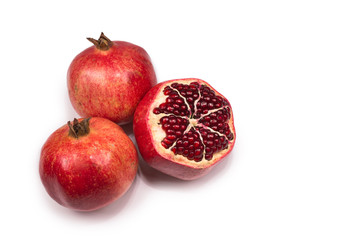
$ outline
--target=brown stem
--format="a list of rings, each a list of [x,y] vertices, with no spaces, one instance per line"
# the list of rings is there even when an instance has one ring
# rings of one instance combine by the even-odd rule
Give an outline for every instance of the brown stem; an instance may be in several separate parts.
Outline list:
[[[69,135],[75,138],[79,138],[79,137],[87,135],[90,132],[89,123],[90,118],[87,118],[80,122],[75,118],[74,117],[73,123],[72,125],[70,121],[66,122],[69,127]]]
[[[95,45],[97,49],[104,51],[105,51],[109,50],[112,46],[113,44],[111,40],[105,36],[103,32],[102,32],[98,40],[97,40],[93,38],[86,38]]]

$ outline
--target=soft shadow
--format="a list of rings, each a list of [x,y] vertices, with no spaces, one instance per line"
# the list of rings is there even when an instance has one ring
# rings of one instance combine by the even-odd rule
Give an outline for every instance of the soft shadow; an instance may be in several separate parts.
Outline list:
[[[188,182],[188,181],[181,180],[165,174],[153,168],[146,163],[140,155],[139,160],[139,174],[143,179],[146,183],[152,184],[171,183],[176,184],[180,184]]]
[[[193,188],[197,188],[210,183],[225,174],[229,171],[233,156],[231,152],[225,159],[215,166],[213,168],[208,174],[197,179],[193,180],[182,180],[165,174],[153,168],[146,163],[141,156],[139,158],[140,172],[139,174],[142,179],[144,183],[151,187],[158,188],[170,188],[177,187],[181,188],[184,186]]]
[[[122,125],[119,125],[130,138],[133,134],[133,124],[131,121],[130,123]]]

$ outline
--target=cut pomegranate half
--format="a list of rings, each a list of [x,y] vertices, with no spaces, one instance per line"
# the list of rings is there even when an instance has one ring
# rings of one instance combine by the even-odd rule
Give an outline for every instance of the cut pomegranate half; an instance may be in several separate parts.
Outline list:
[[[211,168],[228,154],[233,148],[235,141],[235,130],[232,109],[228,100],[203,80],[193,79],[180,79],[172,80],[160,83],[151,89],[142,100],[139,104],[134,116],[134,133],[138,144],[139,150],[144,160],[152,167],[160,171],[175,177],[186,180],[195,179],[206,174]]]

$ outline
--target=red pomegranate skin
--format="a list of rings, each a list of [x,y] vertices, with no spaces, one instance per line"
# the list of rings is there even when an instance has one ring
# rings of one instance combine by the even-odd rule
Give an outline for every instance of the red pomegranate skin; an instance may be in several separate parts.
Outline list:
[[[140,102],[135,112],[134,117],[133,128],[139,150],[141,155],[147,164],[156,169],[166,174],[182,180],[192,180],[200,178],[208,174],[213,168],[213,167],[229,154],[234,146],[236,135],[235,131],[233,132],[234,136],[233,144],[230,146],[230,150],[217,161],[210,165],[203,168],[195,168],[184,164],[180,164],[171,160],[171,156],[165,156],[154,148],[153,137],[149,129],[148,115],[153,109],[149,108],[149,104],[153,102],[159,92],[163,89],[164,85],[169,85],[173,82],[177,82],[180,80],[192,80],[200,83],[204,83],[211,87],[208,83],[200,79],[193,78],[191,79],[178,79],[166,81],[158,84],[151,89]],[[218,96],[220,96],[226,99],[224,96],[217,92],[216,92]],[[233,123],[231,127],[235,130]]]
[[[89,134],[75,138],[69,134],[69,128],[66,124],[54,132],[47,140],[42,148],[40,157],[39,170],[41,180],[48,194],[58,203],[68,208],[81,211],[89,211],[104,207],[122,196],[130,187],[136,175],[138,163],[138,156],[134,145],[130,139],[124,132],[121,127],[107,119],[94,117],[89,122],[90,130]]]
[[[101,50],[94,46],[88,48],[75,57],[69,67],[67,75],[67,83],[70,100],[74,108],[79,115],[83,117],[101,117],[106,118],[120,124],[125,124],[131,122],[136,106],[149,89],[156,84],[156,75],[150,57],[144,49],[131,43],[122,41],[113,41],[109,50]]]

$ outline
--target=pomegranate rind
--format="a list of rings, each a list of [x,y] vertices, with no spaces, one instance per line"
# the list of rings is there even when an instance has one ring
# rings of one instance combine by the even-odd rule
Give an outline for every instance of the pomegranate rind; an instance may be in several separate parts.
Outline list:
[[[228,102],[226,98],[218,92],[206,82],[200,79],[194,78],[188,78],[186,79],[178,79],[166,81],[158,84],[150,90],[140,102],[134,114],[134,132],[140,153],[145,161],[152,167],[164,173],[183,180],[190,180],[198,178],[205,175],[218,163],[231,152],[234,146],[236,137],[233,115],[230,103],[228,103],[231,116],[228,122],[229,127],[233,135],[233,139],[229,141],[227,148],[215,153],[211,160],[203,159],[199,162],[191,160],[179,154],[174,154],[171,150],[171,148],[166,149],[161,145],[161,141],[166,137],[166,134],[159,123],[161,118],[167,114],[154,114],[153,110],[166,100],[167,96],[164,95],[163,91],[165,87],[169,86],[174,82],[188,85],[193,82],[197,82],[201,85],[204,84],[214,91],[216,95],[221,97]],[[197,126],[207,127],[200,124]]]
[[[131,43],[123,41],[112,41],[112,46],[109,50],[104,51],[92,46],[79,53],[72,61],[68,69],[67,76],[67,85],[70,101],[76,112],[83,117],[101,117],[106,118],[116,123],[123,125],[131,122],[138,103],[151,88],[156,85],[157,80],[154,68],[150,57],[146,51],[141,47]]]
[[[41,149],[39,165],[39,172],[40,178],[49,196],[62,206],[78,211],[92,211],[108,205],[120,198],[126,193],[132,184],[136,176],[138,167],[138,155],[134,144],[120,126],[109,120],[102,118],[94,117],[89,120],[90,124],[90,132],[85,136],[76,139],[69,134],[69,125],[64,125],[52,133],[46,141]],[[80,123],[84,119],[78,119]]]

